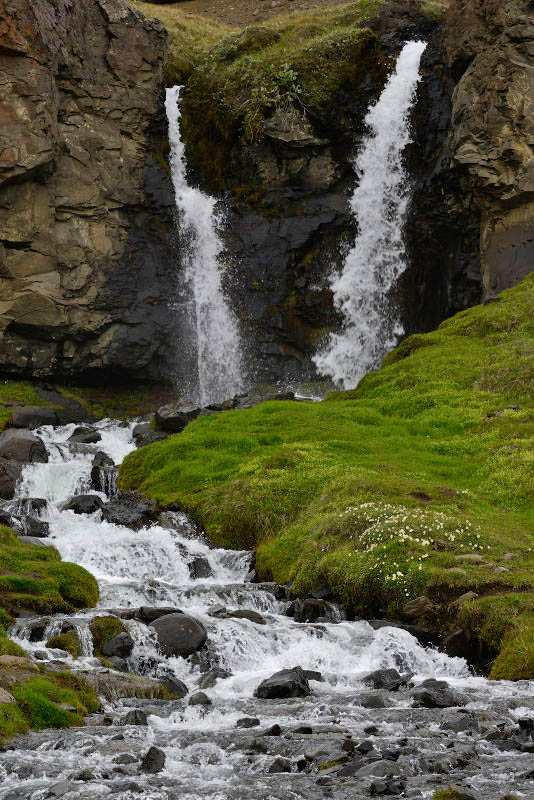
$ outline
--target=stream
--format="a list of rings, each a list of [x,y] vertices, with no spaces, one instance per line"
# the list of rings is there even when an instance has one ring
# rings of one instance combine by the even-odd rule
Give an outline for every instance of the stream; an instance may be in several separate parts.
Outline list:
[[[86,567],[98,580],[101,598],[96,609],[42,618],[19,618],[9,635],[49,669],[68,667],[86,676],[95,671],[105,677],[111,671],[93,656],[89,622],[101,614],[122,617],[135,644],[127,660],[129,670],[153,677],[172,675],[186,684],[190,693],[182,700],[121,698],[104,700],[101,713],[89,716],[87,727],[33,732],[18,737],[0,751],[0,800],[113,797],[124,800],[141,797],[151,800],[281,800],[330,797],[342,800],[394,795],[429,800],[436,788],[459,785],[479,799],[496,800],[508,792],[519,798],[534,798],[534,683],[491,682],[471,674],[466,662],[423,647],[406,631],[387,625],[376,630],[366,621],[348,622],[333,604],[327,604],[329,614],[314,623],[300,623],[285,615],[291,602],[282,586],[248,582],[252,553],[212,548],[187,515],[176,512],[160,515],[157,523],[135,530],[104,520],[102,509],[83,515],[61,507],[70,497],[90,492],[91,463],[97,451],[107,454],[117,465],[134,447],[131,424],[104,420],[96,425],[102,439],[94,445],[68,442],[75,425],[36,430],[48,449],[49,463],[25,466],[13,507],[28,509],[28,498],[44,498],[39,517],[50,525],[50,540],[64,558]],[[207,629],[207,643],[190,658],[162,656],[152,627],[133,617],[140,606],[173,607],[191,615]],[[278,671],[298,666],[309,671],[309,696],[267,699],[253,697],[260,682]],[[430,678],[447,682],[437,690],[461,698],[461,704],[440,708],[413,707],[422,683]],[[66,619],[76,630],[83,648],[80,659],[45,647],[48,638],[61,630]],[[151,746],[163,751],[165,764],[155,773],[144,772],[140,764]],[[395,669],[404,677],[399,688],[379,688],[383,669]],[[202,687],[204,704],[190,705],[190,698]],[[220,616],[237,611],[257,612],[243,617]],[[105,507],[110,496],[97,492]],[[204,577],[196,577],[200,563]]]

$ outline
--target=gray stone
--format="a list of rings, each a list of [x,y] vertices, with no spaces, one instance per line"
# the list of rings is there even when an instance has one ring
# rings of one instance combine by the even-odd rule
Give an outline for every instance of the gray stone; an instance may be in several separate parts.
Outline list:
[[[40,438],[28,430],[22,429],[8,429],[0,433],[0,459],[8,461],[14,461],[24,463],[28,462],[33,463],[48,463],[48,456],[45,446]]]
[[[154,746],[152,746],[145,755],[141,763],[140,768],[141,771],[149,774],[156,774],[162,771],[165,765],[165,753],[160,749]]]
[[[158,618],[150,624],[155,630],[160,651],[166,656],[180,656],[185,658],[199,650],[206,641],[207,635],[205,628],[199,621],[188,615],[180,613],[172,613]]]
[[[172,433],[181,432],[186,426],[190,422],[200,415],[201,409],[192,405],[168,405],[160,407],[156,412],[155,415],[157,426],[163,430]]]
[[[128,712],[123,719],[123,724],[128,725],[143,726],[147,726],[147,716],[145,712],[139,709],[135,709]]]
[[[268,769],[268,774],[283,773],[290,773],[292,770],[292,765],[290,760],[286,758],[279,756],[272,761]]]
[[[98,495],[86,494],[80,494],[71,498],[67,503],[63,504],[63,510],[70,510],[77,514],[90,514],[103,509],[104,504]]]
[[[303,697],[308,696],[311,692],[308,682],[301,667],[296,667],[279,671],[268,678],[259,685],[254,692],[254,696],[263,699],[299,697]]]
[[[468,698],[452,689],[447,682],[433,679],[427,679],[418,686],[413,693],[414,703],[414,707],[431,708],[442,708],[462,706],[467,704]]]
[[[134,641],[129,633],[123,631],[117,634],[103,644],[101,649],[103,655],[111,657],[116,656],[122,659],[127,658],[132,652],[134,645]]]
[[[115,524],[137,529],[151,522],[155,515],[157,510],[157,502],[142,498],[135,492],[127,491],[129,492],[119,492],[105,505],[102,511],[103,520],[104,519]]]
[[[44,425],[57,425],[58,421],[57,412],[52,408],[44,406],[25,406],[21,407],[14,407],[12,410],[10,423],[13,428],[25,428],[32,429],[40,427]]]
[[[198,706],[196,705],[207,706],[212,705],[212,701],[204,692],[198,691],[191,695],[188,702],[190,706]]]

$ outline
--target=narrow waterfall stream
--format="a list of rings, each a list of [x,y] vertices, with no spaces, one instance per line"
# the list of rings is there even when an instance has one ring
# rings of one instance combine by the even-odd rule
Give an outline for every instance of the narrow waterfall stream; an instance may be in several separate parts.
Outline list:
[[[398,279],[407,266],[403,238],[403,228],[409,200],[409,185],[402,161],[404,148],[410,141],[410,114],[420,76],[419,65],[426,46],[425,42],[408,42],[399,55],[395,69],[376,104],[371,107],[365,119],[369,133],[354,161],[354,167],[359,180],[349,204],[358,226],[357,241],[347,254],[341,274],[333,277],[331,284],[335,305],[344,318],[341,332],[332,334],[314,359],[318,371],[346,389],[354,387],[365,374],[378,366],[382,358],[394,347],[403,331],[399,318],[390,296]]]
[[[442,782],[468,784],[483,791],[486,800],[497,800],[506,788],[522,798],[533,797],[532,755],[505,749],[499,731],[518,729],[534,712],[533,683],[494,683],[472,676],[465,662],[425,648],[403,629],[387,626],[374,628],[366,621],[346,621],[334,604],[326,604],[323,616],[314,623],[297,622],[286,615],[290,602],[282,586],[246,582],[251,553],[213,549],[186,515],[177,512],[160,515],[158,522],[136,530],[103,520],[103,510],[81,515],[62,508],[65,501],[88,490],[94,452],[103,451],[117,463],[134,447],[130,425],[104,420],[96,425],[102,438],[96,446],[69,443],[74,425],[37,430],[47,447],[50,462],[25,466],[15,503],[22,507],[34,496],[47,500],[41,518],[49,523],[51,540],[64,557],[88,568],[98,579],[101,596],[98,608],[71,615],[19,619],[9,632],[33,657],[59,670],[65,665],[86,675],[124,679],[93,656],[90,621],[102,614],[121,615],[135,643],[127,664],[131,670],[154,677],[172,675],[186,683],[189,693],[183,700],[120,699],[104,702],[104,712],[89,719],[90,727],[32,732],[18,738],[0,754],[0,800],[111,797],[126,800],[142,797],[148,800],[273,800],[333,798],[344,800],[368,797],[374,782],[386,781],[387,792],[427,800]],[[135,618],[138,606],[171,606],[191,615],[207,629],[207,643],[190,658],[165,657],[157,647],[154,628]],[[261,681],[279,670],[298,666],[314,672],[308,676],[311,695],[284,699],[255,699],[254,691]],[[463,705],[441,708],[413,707],[414,691],[428,678],[445,679],[451,691],[460,692]],[[46,647],[47,638],[60,630],[66,619],[77,630],[83,649],[79,660]],[[396,691],[381,689],[363,677],[369,672],[387,668],[414,675]],[[141,771],[139,763],[152,745],[165,753],[165,767],[155,775]],[[147,714],[146,724],[134,724],[125,716],[137,708]],[[189,705],[190,697],[201,687],[211,704]],[[110,498],[100,493],[105,508]]]
[[[185,151],[180,129],[180,87],[175,86],[166,91],[166,109],[169,127],[170,163],[182,244],[181,258],[186,284],[188,326],[183,344],[193,349],[193,375],[188,376],[187,394],[192,401],[202,407],[234,397],[243,390],[243,363],[238,323],[228,304],[222,285],[222,266],[221,259],[223,248],[218,229],[221,220],[216,208],[216,200],[188,184],[186,172]]]

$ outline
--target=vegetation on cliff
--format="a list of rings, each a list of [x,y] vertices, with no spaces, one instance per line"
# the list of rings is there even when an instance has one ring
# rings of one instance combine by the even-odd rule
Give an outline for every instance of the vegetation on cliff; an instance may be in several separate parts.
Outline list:
[[[528,640],[534,630],[531,593],[534,586],[532,487],[534,276],[503,294],[497,302],[468,310],[443,323],[436,332],[409,337],[386,358],[380,370],[365,377],[355,390],[333,394],[320,404],[277,402],[196,420],[183,433],[130,454],[120,472],[121,489],[137,489],[167,505],[175,504],[196,516],[214,542],[229,547],[258,547],[257,564],[262,578],[293,582],[293,591],[301,595],[326,582],[354,613],[398,615],[406,601],[425,593],[434,601],[437,616],[462,617],[496,653],[503,645],[494,677],[534,676],[534,662]],[[471,590],[479,597],[455,606],[456,598]],[[513,595],[520,598],[513,614]]]
[[[58,551],[52,546],[38,546],[21,541],[11,529],[0,525],[0,605],[8,615],[26,610],[41,614],[72,611],[78,608],[93,607],[98,602],[98,586],[94,577],[83,568],[75,564],[61,561]]]

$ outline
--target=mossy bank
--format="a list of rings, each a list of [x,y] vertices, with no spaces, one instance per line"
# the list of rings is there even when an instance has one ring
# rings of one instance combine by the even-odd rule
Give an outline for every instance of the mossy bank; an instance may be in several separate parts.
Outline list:
[[[326,582],[352,614],[400,617],[406,602],[424,594],[430,598],[426,622],[444,626],[462,621],[496,656],[494,677],[534,677],[532,653],[534,568],[532,503],[534,342],[534,279],[533,275],[496,302],[460,313],[431,334],[410,337],[386,358],[380,370],[366,376],[355,390],[332,394],[322,403],[274,402],[196,420],[183,433],[128,455],[120,471],[121,489],[136,489],[165,505],[181,507],[196,517],[216,544],[231,547],[257,547],[257,567],[262,578],[283,583],[291,579],[293,592],[303,595]]]

